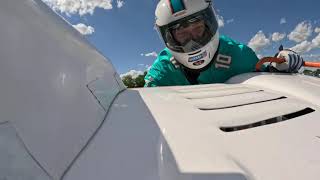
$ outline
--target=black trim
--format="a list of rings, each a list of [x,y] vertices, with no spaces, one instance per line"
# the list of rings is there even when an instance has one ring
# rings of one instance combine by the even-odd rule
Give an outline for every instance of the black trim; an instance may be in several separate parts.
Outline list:
[[[197,51],[193,53],[188,54],[188,55],[192,56],[190,55],[194,55],[201,52],[201,50]]]
[[[221,130],[225,132],[232,132],[244,130],[258,127],[268,125],[285,121],[301,116],[314,112],[315,110],[311,108],[305,108],[305,109],[292,113],[281,116],[276,117],[261,121],[245,125],[228,127],[220,127],[220,131]]]
[[[225,109],[238,107],[242,106],[246,106],[249,105],[262,103],[267,102],[279,100],[288,98],[284,96],[281,97],[272,99],[261,101],[249,103],[237,105],[225,107],[219,108],[198,108],[201,110],[205,111],[216,110]]]

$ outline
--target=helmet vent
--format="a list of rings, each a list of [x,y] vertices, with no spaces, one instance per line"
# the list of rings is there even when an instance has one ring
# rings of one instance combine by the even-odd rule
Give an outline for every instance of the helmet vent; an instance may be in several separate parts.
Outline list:
[[[287,121],[295,118],[301,116],[311,113],[315,111],[314,109],[308,107],[299,111],[287,114],[280,116],[275,117],[265,120],[259,121],[257,122],[244,125],[237,126],[221,127],[219,129],[225,132],[232,132],[249,129],[267,125],[278,123],[285,121]]]
[[[197,54],[201,52],[201,50],[197,51],[193,53],[187,54],[190,56]]]

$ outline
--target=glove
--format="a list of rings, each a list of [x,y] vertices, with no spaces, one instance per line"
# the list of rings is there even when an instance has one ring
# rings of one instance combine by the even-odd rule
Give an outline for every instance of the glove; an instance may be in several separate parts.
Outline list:
[[[286,60],[286,62],[280,64],[274,63],[271,65],[279,71],[282,72],[293,73],[297,73],[302,66],[303,66],[304,62],[303,58],[297,53],[293,51],[288,49],[284,49],[280,47],[279,51],[275,56],[275,57],[280,58],[282,58]]]

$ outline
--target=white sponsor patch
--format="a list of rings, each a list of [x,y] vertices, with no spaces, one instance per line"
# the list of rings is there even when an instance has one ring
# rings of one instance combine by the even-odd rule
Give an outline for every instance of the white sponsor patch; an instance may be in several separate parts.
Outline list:
[[[189,62],[194,62],[204,58],[207,56],[207,51],[204,51],[204,52],[200,54],[189,58],[188,61]]]

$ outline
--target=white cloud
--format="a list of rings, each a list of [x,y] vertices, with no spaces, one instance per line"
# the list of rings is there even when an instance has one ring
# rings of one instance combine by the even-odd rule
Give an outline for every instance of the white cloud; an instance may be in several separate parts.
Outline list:
[[[287,23],[286,18],[281,18],[280,20],[280,24],[286,24]]]
[[[145,71],[150,71],[148,70],[152,67],[150,65],[146,64],[139,64],[137,65],[143,68],[145,68]]]
[[[311,60],[316,61],[318,60],[316,59],[320,59],[320,54],[307,54],[302,56],[304,57],[302,58],[313,58],[315,59],[306,60],[309,61],[313,61]]]
[[[272,34],[272,39],[271,37],[272,41],[277,42],[282,40],[287,36],[285,35],[287,34],[283,33],[276,32]]]
[[[65,13],[68,15],[73,14],[77,14],[82,15],[89,14],[93,15],[95,8],[101,8],[107,10],[113,9],[112,0],[43,0],[45,3],[49,5],[52,9],[56,11],[60,11],[61,13]],[[118,7],[122,7],[124,3],[122,0],[117,0],[117,5]]]
[[[319,34],[312,40],[313,48],[320,48],[320,34]]]
[[[218,15],[217,14],[217,18],[219,27],[224,27],[224,18],[222,16]]]
[[[312,27],[311,23],[305,21],[300,23],[299,23],[295,28],[288,36],[289,40],[291,40],[297,42],[301,42],[305,40],[307,40],[307,39],[312,33]]]
[[[320,54],[304,54],[306,55],[302,55],[303,59],[308,62],[319,62],[320,60]],[[309,69],[315,69],[313,68],[303,67]]]
[[[117,8],[119,8],[123,7],[124,3],[124,1],[122,0],[117,0]]]
[[[316,27],[314,31],[316,33],[320,33],[320,27]]]
[[[264,57],[263,55],[259,54],[257,54],[257,57],[260,59]]]
[[[128,72],[120,75],[121,79],[122,78],[125,76],[129,75],[134,79],[138,77],[139,75],[143,75],[145,73],[143,71],[131,70]]]
[[[249,41],[248,46],[250,47],[255,51],[257,52],[261,50],[265,47],[269,45],[270,45],[270,41],[265,35],[262,31],[260,31]]]
[[[153,57],[157,57],[158,55],[154,50],[153,52],[144,54],[145,53],[141,53],[141,56],[145,56],[148,57],[152,56]]]
[[[93,27],[85,25],[85,24],[80,23],[76,25],[73,25],[74,28],[78,30],[81,34],[86,35],[91,35],[95,31]]]
[[[312,51],[313,45],[311,42],[307,41],[304,41],[300,43],[291,48],[292,50],[298,53],[302,53],[309,52],[311,49]]]
[[[293,50],[297,52],[298,53],[305,53],[310,51],[316,48],[320,48],[320,34],[318,34],[311,42],[307,41],[304,41],[298,44],[291,48]]]
[[[228,20],[227,19],[226,23],[229,24],[235,21],[234,20],[233,18]]]

